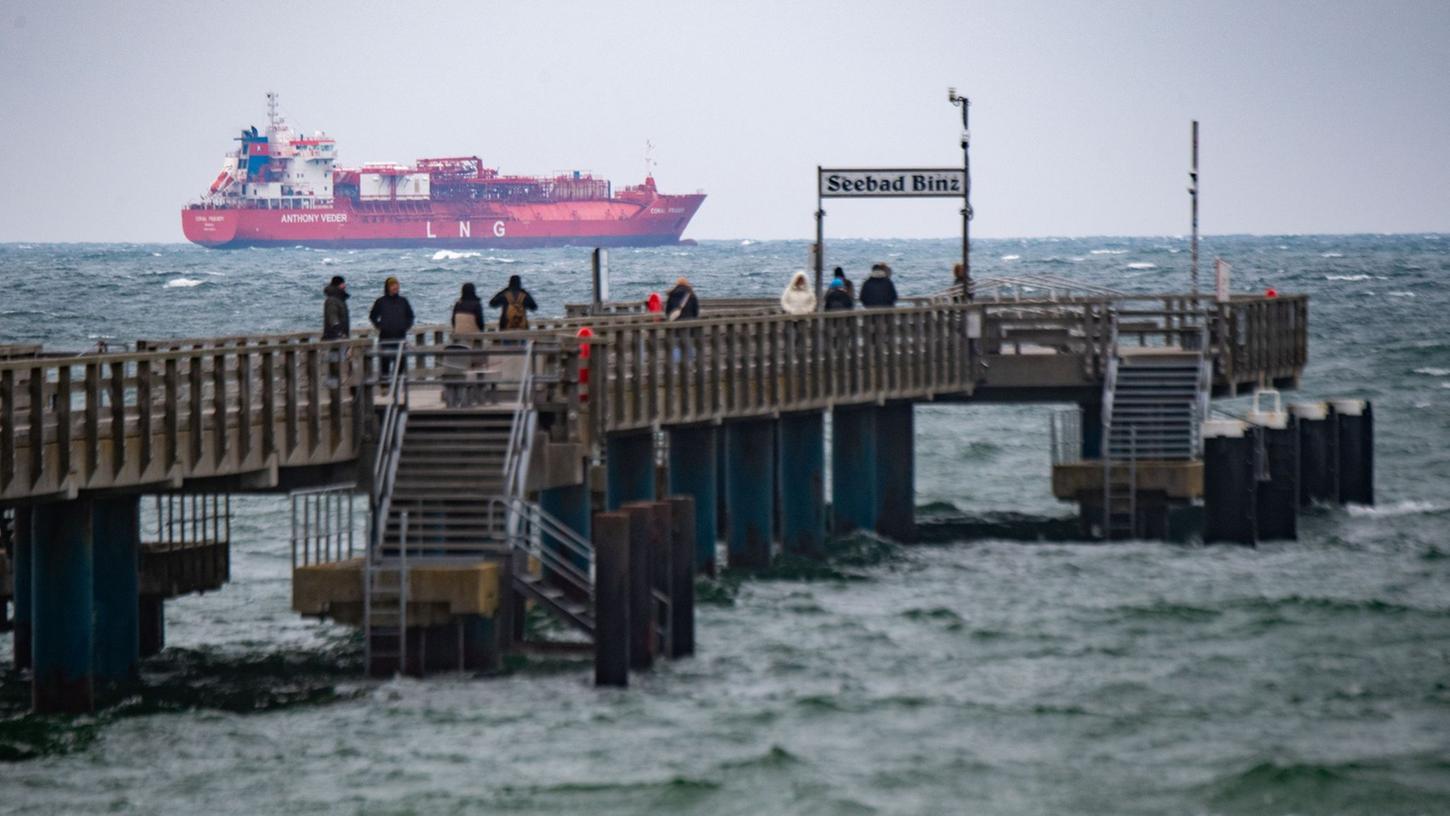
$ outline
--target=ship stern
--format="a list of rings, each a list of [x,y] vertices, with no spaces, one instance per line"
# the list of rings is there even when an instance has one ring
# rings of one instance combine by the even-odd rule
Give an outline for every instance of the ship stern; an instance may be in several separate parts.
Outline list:
[[[182,226],[185,237],[193,243],[210,248],[227,247],[235,240],[238,224],[239,213],[234,210],[202,208],[188,208],[181,211]]]

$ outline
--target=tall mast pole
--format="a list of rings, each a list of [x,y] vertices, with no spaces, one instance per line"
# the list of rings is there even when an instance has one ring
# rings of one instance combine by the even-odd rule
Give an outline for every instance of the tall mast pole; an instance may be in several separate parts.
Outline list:
[[[969,124],[969,112],[970,102],[968,98],[957,95],[956,88],[948,88],[948,98],[951,103],[960,107],[962,116],[962,130],[960,143],[963,151],[963,172],[962,241],[963,293],[966,300],[971,300],[970,239],[970,223],[973,213],[970,201],[971,182],[969,154],[970,135]]]
[[[1198,185],[1198,157],[1199,151],[1198,120],[1192,120],[1191,133],[1191,160],[1189,193],[1191,202],[1191,292],[1196,298],[1200,293],[1199,282]]]

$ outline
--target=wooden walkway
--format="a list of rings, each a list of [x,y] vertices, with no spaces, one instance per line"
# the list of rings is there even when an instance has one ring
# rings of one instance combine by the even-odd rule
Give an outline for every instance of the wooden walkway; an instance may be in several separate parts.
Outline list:
[[[531,332],[453,336],[443,327],[419,328],[410,338],[420,360],[412,375],[427,388],[442,390],[444,349],[455,343],[481,355],[533,338],[539,384],[533,397],[541,412],[554,414],[549,437],[597,451],[604,434],[900,400],[1081,401],[1099,393],[1112,343],[1150,348],[1195,342],[1204,311],[1216,393],[1297,381],[1307,359],[1307,296],[1237,297],[1228,304],[1196,303],[1186,294],[1145,297],[1083,297],[1057,300],[956,302],[923,298],[898,308],[791,316],[772,312],[762,301],[734,301],[706,309],[701,319],[667,324],[656,315],[625,313],[537,320]],[[366,332],[350,340],[325,342],[308,333],[137,342],[137,352],[79,355],[0,358],[0,505],[77,496],[88,490],[161,491],[225,479],[228,490],[275,489],[284,471],[348,465],[359,460],[376,420],[372,341]],[[575,336],[587,324],[595,334],[585,341]]]

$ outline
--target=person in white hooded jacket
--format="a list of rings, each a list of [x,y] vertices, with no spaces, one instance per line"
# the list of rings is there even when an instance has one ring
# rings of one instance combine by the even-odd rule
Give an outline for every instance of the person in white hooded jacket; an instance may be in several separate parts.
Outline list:
[[[783,292],[780,300],[782,309],[789,314],[808,314],[815,311],[817,302],[816,297],[810,286],[805,272],[797,271],[793,276],[790,283]]]

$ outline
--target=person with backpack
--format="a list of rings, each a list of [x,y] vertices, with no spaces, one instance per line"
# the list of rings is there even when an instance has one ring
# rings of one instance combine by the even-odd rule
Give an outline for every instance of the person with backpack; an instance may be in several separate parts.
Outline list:
[[[537,310],[537,305],[533,298],[522,286],[520,275],[511,275],[506,287],[498,292],[489,302],[489,307],[502,309],[499,326],[502,331],[525,330],[529,328],[527,312]]]
[[[668,294],[664,307],[667,321],[673,321],[697,318],[699,314],[699,303],[693,289],[686,277],[679,277],[675,286]]]
[[[460,298],[454,303],[451,319],[452,330],[454,334],[482,332],[485,321],[482,309],[482,304],[477,294],[474,283],[464,283],[462,287]]]

